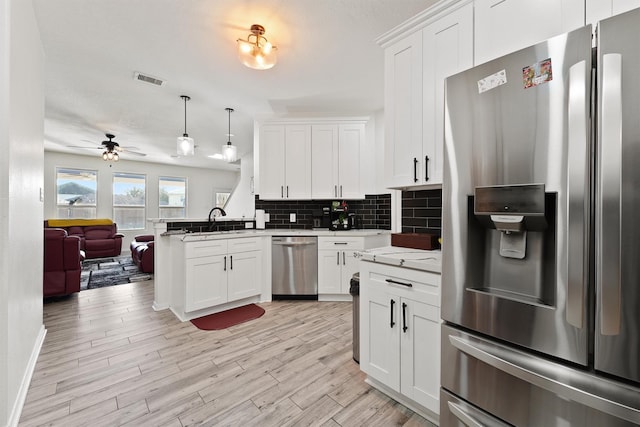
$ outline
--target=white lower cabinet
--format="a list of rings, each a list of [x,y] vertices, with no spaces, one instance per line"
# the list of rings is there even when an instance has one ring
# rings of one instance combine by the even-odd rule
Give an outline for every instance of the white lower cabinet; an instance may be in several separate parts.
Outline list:
[[[361,368],[373,381],[374,386],[378,382],[399,395],[391,397],[403,397],[437,415],[439,410],[440,366],[440,310],[439,306],[440,274],[363,261],[360,267],[360,306]]]
[[[208,308],[260,294],[262,285],[261,279],[262,263],[262,254],[260,250],[260,238],[254,237],[221,240],[189,242],[184,244],[184,298],[183,311],[187,313]]]
[[[318,295],[326,294],[349,295],[350,285],[351,279],[354,274],[359,271],[359,260],[355,254],[359,251],[375,247],[385,246],[389,244],[390,240],[390,234],[383,234],[379,235],[362,237],[343,237],[335,236],[318,238]]]

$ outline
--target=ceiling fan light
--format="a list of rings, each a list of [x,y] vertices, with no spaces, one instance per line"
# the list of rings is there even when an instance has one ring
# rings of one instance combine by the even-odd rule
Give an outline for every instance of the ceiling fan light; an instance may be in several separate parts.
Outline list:
[[[113,160],[114,158],[114,153],[112,151],[108,151],[107,154],[107,160]]]
[[[102,155],[103,160],[107,161],[108,159],[108,152],[106,151],[104,151]]]
[[[113,159],[115,162],[119,161],[119,156],[117,152],[114,152],[113,155]]]
[[[193,156],[195,153],[195,144],[194,139],[189,137],[185,133],[185,135],[177,138],[177,154],[181,156]]]

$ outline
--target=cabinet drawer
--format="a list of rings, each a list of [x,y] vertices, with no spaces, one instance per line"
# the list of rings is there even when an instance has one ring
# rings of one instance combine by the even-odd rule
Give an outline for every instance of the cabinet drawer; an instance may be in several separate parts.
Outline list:
[[[185,256],[187,259],[216,255],[225,254],[227,251],[227,241],[222,239],[218,240],[214,240],[190,242],[186,243],[185,252]]]
[[[252,251],[260,250],[261,237],[245,237],[243,238],[236,238],[228,240],[228,253],[234,253]]]
[[[363,272],[367,274],[365,282],[374,289],[378,289],[393,293],[405,298],[409,298],[433,306],[440,307],[440,287],[441,279],[439,274],[430,272],[382,264],[372,263],[365,261],[369,267],[365,269],[361,269],[361,273]],[[361,283],[364,277],[360,277]]]
[[[332,237],[328,238],[324,237],[320,237],[318,240],[318,250],[344,250],[349,249],[360,250],[364,248],[364,238],[360,237]]]

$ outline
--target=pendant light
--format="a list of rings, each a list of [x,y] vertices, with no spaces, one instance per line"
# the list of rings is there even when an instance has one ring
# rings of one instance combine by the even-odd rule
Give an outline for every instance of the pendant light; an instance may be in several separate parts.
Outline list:
[[[177,154],[181,156],[193,156],[195,153],[195,144],[194,139],[189,137],[187,133],[187,121],[186,102],[191,99],[188,95],[184,95],[179,96],[184,100],[185,108],[184,106],[185,114],[185,128],[183,136],[177,138]]]
[[[231,142],[230,118],[231,113],[235,110],[228,107],[224,109],[228,112],[228,141],[222,148],[222,153],[223,159],[227,162],[235,162],[237,159],[237,147],[232,145]]]

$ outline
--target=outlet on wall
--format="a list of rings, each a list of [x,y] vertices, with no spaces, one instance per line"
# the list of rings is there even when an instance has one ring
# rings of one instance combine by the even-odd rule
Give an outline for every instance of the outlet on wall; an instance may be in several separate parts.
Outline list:
[[[296,222],[296,213],[290,213],[290,222],[292,223]]]

